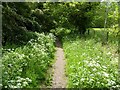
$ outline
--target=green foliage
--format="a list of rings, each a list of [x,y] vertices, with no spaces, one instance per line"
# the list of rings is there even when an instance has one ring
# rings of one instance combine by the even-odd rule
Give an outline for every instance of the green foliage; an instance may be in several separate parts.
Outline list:
[[[118,24],[118,7],[117,2],[112,2],[107,5],[108,2],[103,2],[97,6],[95,12],[95,16],[92,22],[92,27],[103,28],[104,27],[105,19],[106,18],[107,18],[107,24],[106,27],[109,28],[114,27],[114,25]],[[108,12],[106,12],[106,9],[108,9]],[[106,16],[105,18],[105,14],[107,14],[107,17]]]
[[[46,35],[43,33],[44,34],[35,33],[38,38],[36,39],[32,39],[23,47],[19,47],[15,49],[8,49],[9,52],[5,52],[3,55],[2,60],[3,67],[2,65],[3,70],[2,74],[2,83],[4,88],[17,88],[40,87],[37,85],[42,84],[43,81],[46,80],[46,76],[47,70],[50,65],[52,61],[54,56],[54,52],[55,50],[54,46],[55,36],[54,38],[53,34]]]
[[[64,2],[60,3],[45,3],[44,6],[46,8],[45,10],[48,15],[50,14],[52,16],[51,20],[52,19],[55,25],[55,27],[59,27],[70,28],[74,27],[80,30],[78,31],[82,34],[84,34],[86,30],[86,28],[90,26],[92,20],[94,15],[94,11],[93,11],[95,8],[99,3],[95,3],[81,2],[72,2],[66,3],[68,2]]]
[[[117,80],[117,60],[118,56],[116,56],[115,47],[117,47],[116,42],[118,38],[113,37],[119,36],[118,23],[117,24],[118,16],[118,7],[116,3],[112,3],[108,8],[109,8],[107,25],[105,26],[110,27],[105,32],[109,32],[109,36],[108,47],[102,47],[100,41],[102,41],[100,37],[103,37],[104,31],[103,33],[103,29],[99,29],[93,34],[86,37],[85,33],[87,28],[94,27],[103,27],[105,18],[104,17],[106,7],[106,3],[92,2],[65,2],[59,3],[49,2],[43,3],[45,2],[3,2],[2,17],[2,25],[3,31],[2,35],[3,51],[3,87],[14,88],[20,88],[39,87],[38,84],[42,84],[46,79],[47,70],[51,63],[54,56],[54,44],[55,39],[52,34],[47,35],[43,34],[51,32],[55,35],[61,39],[65,37],[63,40],[64,44],[64,49],[66,54],[67,62],[66,70],[67,72],[69,82],[68,83],[68,87],[110,87],[116,86],[120,83]],[[81,38],[74,33],[77,31],[81,34],[85,34],[85,38]],[[71,33],[74,34],[69,37],[66,36]],[[34,32],[44,33],[40,34]],[[114,29],[109,29],[111,27]],[[102,30],[100,33],[99,30]],[[75,36],[78,36],[76,39]],[[98,34],[94,34],[97,32]],[[47,78],[49,81],[48,77]]]
[[[40,25],[42,33],[43,32],[49,32],[50,30],[50,29],[54,28],[55,25],[54,24],[53,20],[49,18],[51,18],[51,15],[47,14],[46,11],[38,8],[34,9],[36,10],[32,10],[32,15],[31,15],[33,19],[33,20],[37,21]],[[44,4],[42,3],[38,3],[38,5],[40,4]]]
[[[4,8],[3,6],[3,13],[2,11],[3,15],[3,19],[2,17],[3,21],[2,25],[3,27],[3,34],[2,32],[3,36],[3,37],[2,41],[4,46],[6,43],[6,42],[13,43],[18,44],[16,43],[20,44],[24,44],[24,43],[29,41],[31,38],[28,37],[31,36],[27,34],[28,30],[32,31],[32,29],[35,31],[37,31],[41,29],[37,28],[36,23],[33,22],[33,24],[31,20],[23,16],[18,14],[16,10],[16,13],[14,9],[16,8],[11,8],[7,6],[6,7],[3,3]],[[31,26],[35,26],[37,30],[35,30],[35,28]],[[14,4],[13,2],[12,4],[16,5],[17,3]],[[38,27],[40,27],[39,25]],[[11,2],[10,4],[11,5]]]
[[[49,17],[49,19],[51,15],[51,20],[52,20],[56,28],[57,27],[62,27],[67,28],[71,27],[70,22],[68,20],[69,9],[67,5],[67,3],[61,2],[62,3],[56,2],[57,3],[52,2],[48,3],[44,3],[44,5],[45,11],[44,9],[46,15],[47,14]]]
[[[42,9],[43,8],[39,6],[43,4],[44,3],[35,3],[19,2],[5,2],[1,4],[3,5],[2,16],[3,16],[2,19],[3,23],[2,21],[3,32],[2,39],[3,37],[2,42],[4,46],[7,42],[16,44],[16,43],[20,44],[24,44],[20,42],[25,42],[24,38],[23,40],[21,40],[22,36],[23,38],[27,36],[26,32],[32,31],[35,32],[35,31],[38,32],[50,32],[48,31],[54,27],[54,25],[47,15],[44,15],[44,13]],[[28,42],[28,41],[29,40],[25,41]]]
[[[95,32],[98,33],[93,37],[93,36],[91,37],[89,36],[85,38],[87,39],[81,38],[77,35],[79,34],[73,35],[71,35],[64,37],[63,42],[63,47],[65,52],[66,62],[67,62],[66,67],[66,74],[68,78],[68,87],[71,88],[102,88],[106,87],[107,88],[112,87],[114,88],[119,87],[120,84],[118,78],[118,54],[116,53],[117,49],[117,45],[118,44],[109,42],[110,43],[106,46],[102,46],[100,42],[100,38],[102,34],[103,33],[97,32],[99,33]],[[95,36],[95,39],[92,38],[94,38]]]
[[[5,45],[7,41],[8,42],[15,43],[19,43],[19,36],[23,37],[27,36],[25,35],[25,31],[31,31],[36,32],[34,31],[41,32],[50,32],[51,29],[54,29],[59,27],[68,28],[68,29],[73,28],[72,32],[75,30],[81,34],[83,34],[86,32],[86,28],[93,27],[104,27],[105,16],[105,12],[106,8],[109,10],[107,18],[107,27],[113,27],[118,24],[118,8],[117,3],[109,3],[111,4],[107,7],[105,3],[93,2],[60,2],[62,3],[46,2],[47,3],[42,2],[36,3],[38,2],[4,2],[3,4],[2,2],[3,8],[2,12],[3,16],[2,18],[3,24],[2,22],[3,32],[3,45]]]
[[[58,28],[50,30],[50,31],[60,38],[66,35],[70,34],[71,30],[70,29],[58,27]]]
[[[100,4],[96,2],[92,3],[94,2],[90,3],[92,2],[80,2],[78,3],[74,2],[76,3],[72,3],[68,4],[71,6],[70,9],[71,12],[69,14],[69,19],[68,17],[69,22],[77,27],[80,34],[85,34],[86,30],[86,28],[90,27],[91,25],[92,19],[93,21],[94,14],[94,10],[97,5],[98,5]]]

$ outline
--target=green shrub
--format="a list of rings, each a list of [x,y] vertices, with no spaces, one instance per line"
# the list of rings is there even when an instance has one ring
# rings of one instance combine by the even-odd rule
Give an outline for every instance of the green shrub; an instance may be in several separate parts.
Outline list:
[[[36,87],[39,85],[37,84],[42,84],[42,83],[45,79],[45,76],[47,72],[47,70],[51,63],[53,59],[55,49],[54,47],[54,43],[55,39],[53,35],[52,34],[46,35],[43,33],[44,34],[35,33],[38,38],[36,39],[32,39],[23,47],[19,47],[14,50],[9,50],[9,52],[4,53],[2,58],[3,64],[2,69],[3,67],[2,80],[4,89],[5,88],[15,88],[32,87]],[[41,83],[40,82],[41,80]]]
[[[55,34],[57,36],[61,38],[62,37],[70,33],[72,31],[66,28],[63,28],[59,27],[55,29],[52,29],[51,32]]]

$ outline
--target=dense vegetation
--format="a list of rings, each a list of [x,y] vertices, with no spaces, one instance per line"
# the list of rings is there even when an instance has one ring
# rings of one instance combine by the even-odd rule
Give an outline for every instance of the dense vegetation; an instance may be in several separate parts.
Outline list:
[[[41,4],[35,3],[30,3],[22,2],[24,3],[18,2],[20,3],[9,2],[11,3],[3,3],[3,24],[2,22],[3,30],[3,37],[2,41],[3,45],[3,54],[2,61],[3,59],[3,64],[2,69],[3,67],[2,80],[2,84],[4,88],[23,88],[28,87],[26,88],[35,87],[41,87],[44,82],[45,85],[49,85],[50,83],[51,76],[46,74],[49,72],[48,71],[48,68],[51,67],[51,63],[52,63],[54,58],[54,54],[55,48],[54,49],[55,36],[51,33],[47,33],[51,26],[53,26],[51,22],[49,21],[48,20],[47,16],[44,16],[42,10],[42,2]],[[49,25],[50,23],[50,27]]]
[[[116,3],[110,3],[110,4],[95,2],[83,2],[79,3],[81,2],[59,3],[47,3],[25,2],[21,2],[13,3],[15,2],[10,2],[8,3],[3,3],[3,8],[2,12],[3,16],[2,18],[3,24],[3,37],[2,42],[4,46],[7,42],[12,43],[24,44],[29,41],[31,37],[30,38],[31,35],[30,34],[28,38],[27,32],[30,31],[36,32],[35,31],[42,33],[40,32],[49,32],[56,31],[54,32],[60,35],[62,34],[58,32],[61,31],[63,32],[62,35],[65,33],[66,35],[66,30],[59,30],[56,28],[65,28],[70,29],[68,34],[71,32],[78,32],[81,34],[85,34],[87,28],[92,27],[98,27],[102,28],[105,27],[113,28],[117,28],[118,24],[117,19],[118,21],[118,8]],[[105,21],[105,20],[107,20],[106,24]],[[26,8],[25,10],[23,9]],[[106,10],[106,14],[105,12]],[[107,17],[106,15],[107,13]]]
[[[36,32],[34,31],[40,32],[40,33],[44,31],[44,32],[48,31],[51,27],[49,26],[53,26],[49,19],[45,16],[42,10],[43,6],[42,8],[42,2],[41,4],[33,3],[20,2],[16,3],[11,2],[7,3],[3,3],[3,12],[2,10],[3,16],[2,18],[3,24],[2,23],[3,29],[3,37],[2,42],[4,46],[7,43],[24,44],[29,41],[32,37],[33,36],[27,33],[27,32],[31,31]]]
[[[4,49],[3,52],[6,50],[9,52],[4,53],[3,56],[2,61],[3,59],[3,78],[2,76],[3,83],[3,87],[12,88],[18,88],[29,87],[27,88],[34,87],[41,87],[37,85],[44,83],[39,81],[43,81],[47,79],[45,73],[47,73],[48,69],[53,61],[54,53],[55,49],[54,48],[54,43],[55,39],[53,35],[51,34],[47,35],[43,34],[35,33],[38,37],[37,39],[31,39],[25,46],[16,48],[17,49]]]
[[[67,87],[84,88],[88,88],[115,87],[119,87],[120,85],[118,78],[118,55],[120,51],[118,49],[119,32],[118,23],[118,17],[119,11],[118,3],[102,2],[60,2],[18,2],[3,2],[2,5],[3,6],[2,11],[2,46],[3,44],[2,51],[3,52],[2,59],[2,69],[3,67],[2,76],[2,87],[7,88],[24,88],[39,87],[51,85],[51,75],[47,72],[52,65],[54,61],[55,47],[55,41],[57,37],[63,44],[63,48],[65,52],[66,66],[66,74],[68,78],[68,83]]]
[[[109,40],[109,44],[105,46],[102,45],[100,40],[102,35],[101,31],[95,29],[95,30],[96,33],[94,37],[94,34],[92,30],[91,33],[89,36],[87,34],[86,38],[80,38],[77,34],[75,38],[75,36],[71,35],[64,37],[63,42],[63,46],[65,53],[67,63],[66,68],[66,73],[68,77],[68,87],[70,88],[74,87],[75,88],[106,88],[111,87],[115,88],[116,87],[120,87],[119,79],[118,74],[119,76],[118,72],[117,67],[118,69],[118,64],[117,43],[117,38],[114,37],[114,35],[111,35],[112,39],[114,38],[114,39],[113,43],[112,40]]]

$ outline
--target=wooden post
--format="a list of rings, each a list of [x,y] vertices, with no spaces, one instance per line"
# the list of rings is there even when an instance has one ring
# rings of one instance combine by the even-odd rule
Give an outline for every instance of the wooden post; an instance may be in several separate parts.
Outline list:
[[[109,32],[107,31],[106,37],[106,41],[108,41],[109,36]]]
[[[90,34],[90,30],[88,28],[88,36]]]

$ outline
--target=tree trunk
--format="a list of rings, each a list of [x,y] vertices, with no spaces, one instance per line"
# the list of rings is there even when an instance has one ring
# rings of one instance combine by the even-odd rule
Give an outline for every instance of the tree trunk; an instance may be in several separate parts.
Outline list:
[[[107,29],[106,31],[107,20],[108,10],[108,6],[109,2],[106,2],[106,5],[107,7],[105,11],[105,16],[104,29],[103,33],[104,32],[103,34],[103,38],[102,45],[105,45],[108,41],[108,31],[106,34]]]
[[[118,79],[120,82],[120,36],[118,36],[118,41],[119,39],[118,44],[118,52],[119,56],[118,63],[118,72],[119,74]],[[118,3],[118,25],[119,23],[118,28],[120,32],[120,0]]]

